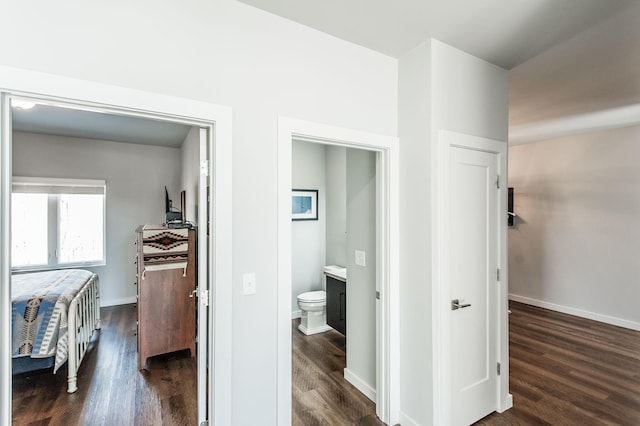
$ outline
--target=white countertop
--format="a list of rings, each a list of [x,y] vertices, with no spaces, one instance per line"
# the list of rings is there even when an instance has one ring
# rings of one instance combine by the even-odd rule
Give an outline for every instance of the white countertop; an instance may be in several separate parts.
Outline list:
[[[323,267],[324,274],[331,277],[346,283],[347,277],[347,271],[346,267],[335,265],[329,265]]]

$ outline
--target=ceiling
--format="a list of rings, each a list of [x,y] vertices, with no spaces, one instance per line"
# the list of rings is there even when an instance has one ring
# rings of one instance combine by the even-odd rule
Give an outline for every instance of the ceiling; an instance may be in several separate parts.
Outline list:
[[[335,36],[393,57],[398,58],[430,38],[434,38],[506,69],[510,69],[633,4],[635,0],[365,0],[238,0],[245,3]]]
[[[511,131],[515,133],[514,125],[526,126],[527,138],[535,140],[530,122],[540,122],[548,128],[549,114],[556,116],[595,111],[599,108],[625,107],[639,102],[640,92],[635,86],[640,79],[639,35],[637,21],[640,11],[636,0],[324,0],[238,0],[245,3],[387,55],[397,58],[432,37],[507,69],[512,69],[510,83],[510,111]],[[28,110],[13,109],[13,126],[15,130],[64,136],[132,143],[179,147],[192,127],[181,124],[42,104]],[[635,109],[625,108],[621,120],[625,121],[630,113],[635,117]],[[590,111],[576,111],[575,105],[589,106]],[[570,100],[566,93],[568,88],[574,92]],[[595,101],[598,92],[606,94],[606,104],[603,95]],[[586,59],[576,60],[577,51]],[[565,45],[564,51],[553,46]],[[598,47],[597,55],[592,51],[594,46]],[[603,28],[598,32],[592,30],[597,27]],[[590,38],[583,34],[594,33]],[[628,75],[619,74],[625,69]],[[586,120],[594,121],[591,115]]]
[[[91,111],[57,105],[37,104],[33,108],[27,109],[12,108],[12,124],[13,130],[35,133],[100,140],[172,147],[180,147],[192,127],[179,123]]]

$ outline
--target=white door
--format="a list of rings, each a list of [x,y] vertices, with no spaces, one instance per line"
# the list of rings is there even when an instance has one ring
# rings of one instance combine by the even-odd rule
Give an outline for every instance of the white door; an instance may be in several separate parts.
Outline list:
[[[498,154],[462,147],[450,146],[450,178],[449,207],[450,241],[449,266],[451,308],[450,313],[451,359],[451,375],[452,393],[451,397],[452,419],[454,425],[469,425],[497,409],[498,399],[497,355],[498,351],[497,331],[498,305],[498,248],[499,202],[498,175],[499,161]]]
[[[199,132],[199,157],[200,163],[198,199],[198,275],[197,292],[198,296],[197,313],[197,352],[198,396],[198,424],[202,424],[207,421],[208,409],[207,391],[209,384],[207,371],[209,308],[209,283],[212,282],[211,277],[210,252],[211,248],[209,244],[209,191],[211,187],[209,175],[209,145],[207,129],[201,128]]]

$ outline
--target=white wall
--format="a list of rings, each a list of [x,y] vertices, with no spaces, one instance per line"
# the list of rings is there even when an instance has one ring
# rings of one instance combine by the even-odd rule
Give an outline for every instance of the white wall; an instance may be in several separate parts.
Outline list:
[[[431,366],[432,361],[430,308],[431,304],[431,256],[430,201],[431,193],[430,180],[431,142],[430,138],[431,120],[431,43],[425,42],[399,59],[399,126],[400,148],[400,255],[400,362],[401,424],[406,425],[416,424],[427,425],[432,423],[432,402],[433,396]]]
[[[347,364],[345,373],[375,392],[377,388],[376,379],[376,265],[376,153],[357,149],[346,149],[347,174],[346,187],[346,210],[347,232],[346,244],[347,258],[347,319],[346,323],[347,337]],[[355,265],[355,250],[365,251],[366,266]]]
[[[106,267],[87,268],[99,274],[102,306],[136,302],[135,272],[135,228],[144,223],[164,223],[164,185],[173,194],[178,194],[180,162],[180,152],[178,148],[155,147],[144,145],[14,132],[13,137],[13,175],[18,176],[69,178],[103,179],[107,181],[106,210]]]
[[[293,189],[311,189],[318,190],[318,220],[292,221],[292,312],[294,317],[300,317],[300,310],[297,304],[297,295],[308,291],[325,289],[323,269],[325,262],[326,234],[326,153],[325,146],[321,144],[298,141],[294,141],[292,145],[292,179]]]
[[[199,135],[200,129],[197,127],[192,127],[182,144],[180,151],[181,159],[181,183],[180,190],[186,191],[186,215],[183,211],[183,219],[198,224],[198,207],[199,185],[200,172],[199,163],[199,144],[200,140]],[[172,194],[174,202],[174,207],[180,209],[180,193]]]
[[[3,24],[0,28],[0,63],[7,65],[227,105],[233,107],[233,306],[232,333],[233,337],[232,420],[234,425],[275,424],[276,414],[277,226],[277,163],[276,158],[277,116],[281,115],[389,135],[397,134],[397,62],[392,58],[346,42],[233,0],[204,1],[188,0],[182,2],[142,0],[134,3],[121,1],[65,4],[36,0],[32,2],[13,2],[3,5]],[[242,296],[242,275],[246,272],[256,272],[257,295]],[[24,16],[29,16],[29,31],[23,31]]]
[[[432,141],[436,140],[438,132],[443,129],[506,142],[508,135],[508,71],[433,39],[432,40],[432,122],[431,131]]]
[[[640,295],[638,254],[640,250],[640,196],[640,125],[567,137],[511,147],[509,151],[510,172],[509,185],[514,187],[515,197],[516,226],[509,230],[509,268],[511,297],[518,300],[590,318],[640,330],[640,311],[637,306]]]
[[[638,52],[640,9],[639,4],[510,70],[510,114],[509,185],[515,187],[516,226],[509,230],[509,273],[511,298],[540,306],[640,330],[640,312],[635,304],[639,298],[637,254],[640,247],[640,228],[636,224],[640,207],[639,188],[638,113],[626,114],[640,105],[640,56]],[[512,146],[514,142],[532,142],[532,145]],[[621,123],[635,127],[620,127]]]
[[[432,320],[432,256],[437,248],[432,227],[438,223],[432,213],[432,208],[436,208],[436,192],[438,183],[435,179],[438,132],[443,129],[488,138],[506,141],[508,112],[508,76],[505,70],[435,40],[420,45],[399,60],[399,94],[401,185],[401,313],[401,421],[405,424],[429,425],[433,423],[433,379],[431,370],[433,361],[431,324]]]
[[[326,207],[327,205],[326,214],[327,221],[326,230],[326,261],[327,265],[335,265],[346,266],[347,262],[347,251],[346,244],[347,222],[346,214],[347,210],[346,201],[347,162],[346,149],[347,148],[327,145],[326,150],[327,161],[326,168],[326,184],[327,190]]]

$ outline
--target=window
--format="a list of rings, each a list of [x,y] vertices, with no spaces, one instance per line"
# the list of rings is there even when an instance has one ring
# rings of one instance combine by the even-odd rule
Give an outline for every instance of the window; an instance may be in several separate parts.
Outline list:
[[[22,178],[14,177],[12,189],[11,240],[11,261],[13,269],[43,269],[47,268],[103,265],[105,261],[105,205],[106,183],[101,180],[88,180],[37,178]]]

